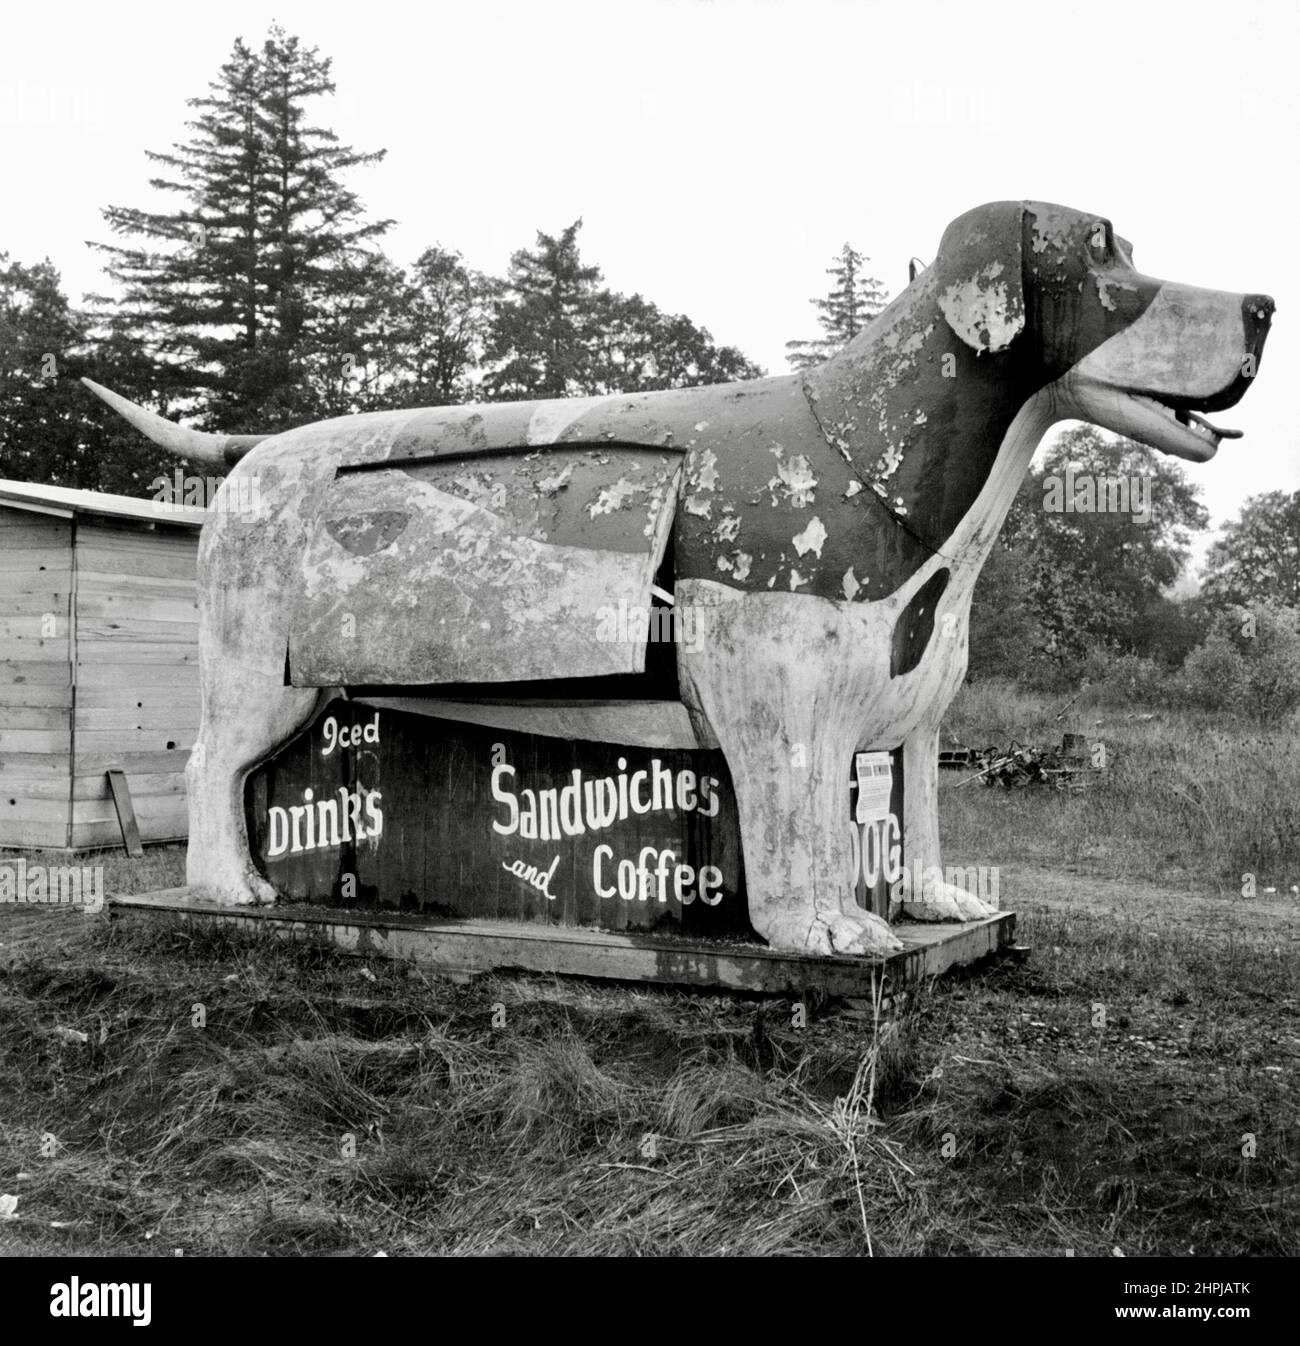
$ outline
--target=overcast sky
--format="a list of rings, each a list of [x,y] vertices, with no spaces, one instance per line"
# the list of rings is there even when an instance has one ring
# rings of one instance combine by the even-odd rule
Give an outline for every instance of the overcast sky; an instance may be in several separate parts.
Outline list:
[[[0,250],[28,264],[49,256],[74,300],[101,284],[98,260],[84,240],[109,238],[99,212],[106,204],[151,205],[145,149],[165,150],[185,136],[186,99],[204,93],[238,35],[259,44],[273,18],[332,59],[337,91],[318,117],[357,150],[387,149],[386,161],[349,177],[372,215],[399,221],[384,246],[402,264],[434,241],[461,250],[472,267],[503,274],[512,251],[583,216],[582,255],[602,267],[608,284],[685,314],[775,373],[785,373],[784,341],[816,333],[809,297],[824,291],[824,269],[846,238],[864,253],[892,295],[905,285],[909,256],[931,260],[946,223],[979,202],[1008,198],[1043,199],[1110,216],[1147,273],[1213,288],[1272,293],[1279,307],[1258,382],[1240,407],[1215,418],[1247,432],[1204,467],[1189,466],[1217,525],[1260,490],[1300,488],[1300,435],[1290,397],[1300,348],[1298,193],[1300,8],[1291,3],[997,3],[668,0],[590,4],[567,0],[407,0],[82,4],[6,8],[0,90]]]

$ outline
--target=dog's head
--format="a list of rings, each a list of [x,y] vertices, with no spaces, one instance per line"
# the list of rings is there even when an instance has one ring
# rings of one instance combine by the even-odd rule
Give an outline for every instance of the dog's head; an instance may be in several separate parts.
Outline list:
[[[1213,457],[1221,439],[1239,434],[1212,426],[1200,413],[1225,409],[1240,401],[1256,372],[1275,305],[1269,296],[1214,291],[1148,277],[1134,268],[1130,243],[1115,234],[1108,219],[1055,205],[1031,202],[999,202],[980,207],[956,219],[944,233],[932,276],[942,314],[959,339],[978,352],[1010,355],[1033,386],[1057,385],[1062,415],[1083,419],[1162,451],[1200,462]]]

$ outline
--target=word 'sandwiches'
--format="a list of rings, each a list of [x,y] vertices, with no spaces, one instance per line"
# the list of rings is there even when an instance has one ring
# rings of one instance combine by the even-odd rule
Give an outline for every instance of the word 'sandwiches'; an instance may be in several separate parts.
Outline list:
[[[648,666],[644,629],[610,641],[597,613],[622,610],[634,624],[649,620],[654,586],[698,620],[703,640],[648,645],[675,661],[678,692],[699,743],[721,747],[735,788],[751,926],[779,950],[878,953],[899,946],[887,923],[853,899],[849,784],[853,752],[901,747],[903,865],[926,878],[904,894],[904,912],[917,919],[981,919],[989,907],[942,877],[936,810],[937,736],[941,716],[964,676],[971,590],[1043,433],[1058,419],[1079,419],[1191,461],[1207,461],[1229,435],[1206,418],[1240,400],[1255,375],[1274,307],[1268,296],[1222,293],[1143,275],[1107,219],[1050,204],[1000,201],[965,213],[945,230],[935,261],[841,353],[809,372],[731,385],[597,398],[376,413],[328,421],[264,438],[199,435],[98,390],[149,436],[199,462],[257,476],[259,510],[218,512],[205,526],[200,557],[203,720],[190,774],[189,882],[228,904],[273,901],[276,890],[251,864],[240,791],[247,771],[312,718],[324,689],[472,687],[580,679],[637,674]]]

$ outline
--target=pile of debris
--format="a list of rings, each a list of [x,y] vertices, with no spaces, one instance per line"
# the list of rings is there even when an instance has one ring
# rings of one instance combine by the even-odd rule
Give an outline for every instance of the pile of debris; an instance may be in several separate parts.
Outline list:
[[[1012,741],[1008,747],[991,746],[981,750],[966,748],[939,753],[940,768],[957,769],[975,767],[976,771],[958,784],[964,785],[976,780],[989,787],[1000,786],[1006,789],[1016,789],[1035,784],[1045,784],[1060,790],[1081,791],[1106,769],[1105,753],[1094,754],[1085,735],[1066,733],[1058,747],[1033,747]]]

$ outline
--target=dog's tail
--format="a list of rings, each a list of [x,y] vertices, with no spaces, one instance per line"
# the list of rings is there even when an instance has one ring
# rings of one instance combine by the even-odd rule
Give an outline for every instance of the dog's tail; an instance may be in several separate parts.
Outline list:
[[[197,431],[168,420],[131,402],[83,376],[81,382],[149,439],[170,452],[199,464],[228,467],[234,465],[255,446],[271,436],[264,435],[220,435]]]

